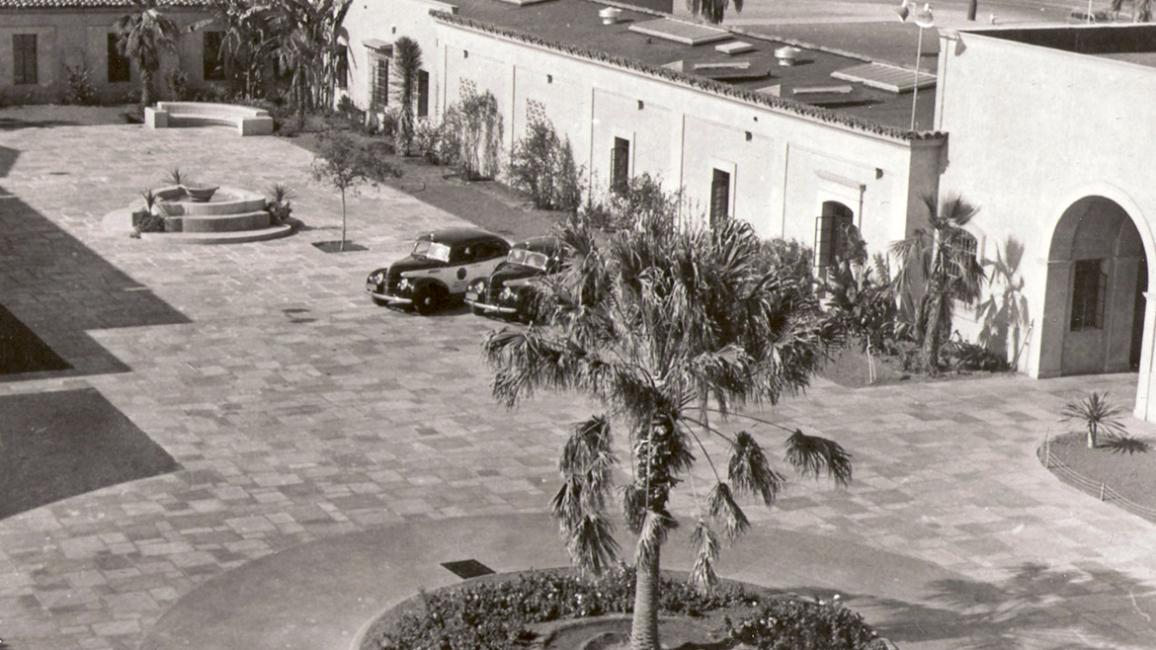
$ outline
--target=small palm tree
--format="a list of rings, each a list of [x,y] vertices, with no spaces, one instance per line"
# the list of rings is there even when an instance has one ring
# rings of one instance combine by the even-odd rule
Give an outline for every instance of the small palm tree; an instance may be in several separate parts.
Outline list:
[[[1126,427],[1117,418],[1124,413],[1123,409],[1110,403],[1106,392],[1103,396],[1097,392],[1093,392],[1084,399],[1069,401],[1063,408],[1062,413],[1065,420],[1078,420],[1084,423],[1087,433],[1087,445],[1089,449],[1096,448],[1098,444],[1098,436],[1102,432],[1114,435],[1122,435],[1126,433]]]
[[[118,34],[117,47],[122,55],[136,62],[140,76],[141,86],[140,106],[142,110],[152,103],[152,78],[160,68],[163,51],[175,51],[179,30],[176,24],[159,9],[158,0],[130,0],[130,11],[117,20],[115,27]]]
[[[907,305],[914,307],[913,328],[916,338],[922,345],[924,362],[929,373],[937,373],[940,363],[940,346],[950,332],[956,300],[971,304],[979,298],[985,277],[974,247],[974,238],[963,228],[977,215],[978,209],[957,195],[947,197],[939,207],[934,196],[924,196],[929,227],[916,229],[908,238],[892,243],[891,252],[897,259],[900,267],[895,279],[897,292]]]
[[[703,589],[714,583],[721,532],[732,541],[750,526],[738,497],[750,494],[770,507],[786,483],[751,432],[726,433],[709,420],[714,413],[725,419],[747,404],[770,403],[803,389],[825,359],[825,349],[836,341],[837,331],[811,295],[809,279],[796,277],[773,264],[764,244],[747,223],[729,219],[708,231],[679,230],[673,214],[647,216],[601,245],[590,226],[575,216],[559,233],[575,259],[567,271],[545,285],[540,301],[544,321],[525,329],[505,329],[490,334],[482,347],[494,370],[493,395],[510,408],[541,390],[572,392],[592,398],[606,410],[576,425],[558,461],[563,483],[551,504],[572,559],[584,572],[598,573],[616,559],[618,551],[606,509],[613,496],[612,473],[618,462],[612,441],[613,423],[620,422],[629,430],[631,479],[621,492],[627,527],[638,537],[633,556],[637,571],[631,641],[633,650],[656,650],[659,646],[658,620],[660,553],[669,532],[679,524],[668,508],[674,488],[684,480],[700,452],[714,477],[705,493],[694,492],[700,507],[691,537],[696,557],[691,577]],[[786,462],[808,477],[828,476],[841,485],[851,481],[851,457],[835,442],[788,428]],[[730,454],[726,464],[715,462],[707,448],[710,437],[720,441]]]
[[[396,95],[399,103],[397,134],[398,147],[404,156],[410,156],[415,130],[415,104],[417,97],[418,76],[422,65],[422,56],[421,49],[417,42],[407,37],[401,37],[394,44],[394,56],[393,63],[398,79]]]

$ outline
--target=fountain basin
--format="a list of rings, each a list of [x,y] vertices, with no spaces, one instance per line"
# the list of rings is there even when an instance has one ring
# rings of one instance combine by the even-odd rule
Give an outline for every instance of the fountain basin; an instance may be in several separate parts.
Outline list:
[[[202,202],[192,200],[184,186],[167,186],[154,191],[167,216],[202,215],[225,215],[265,210],[266,198],[261,193],[230,187],[221,187],[216,190],[208,201]]]

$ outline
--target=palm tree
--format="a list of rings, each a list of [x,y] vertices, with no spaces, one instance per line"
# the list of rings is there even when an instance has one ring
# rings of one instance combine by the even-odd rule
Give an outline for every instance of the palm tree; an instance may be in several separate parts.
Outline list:
[[[545,320],[526,329],[492,331],[483,344],[485,355],[494,368],[493,394],[510,408],[541,390],[572,392],[594,399],[604,411],[576,425],[558,461],[563,481],[551,504],[572,559],[583,572],[598,573],[618,557],[607,508],[613,494],[612,471],[618,463],[612,441],[613,422],[629,430],[631,479],[621,492],[627,526],[637,537],[634,556],[637,572],[631,646],[635,650],[658,649],[657,614],[661,547],[677,522],[668,507],[672,491],[691,470],[700,451],[714,476],[700,502],[692,539],[696,555],[691,577],[703,589],[713,584],[720,545],[718,527],[732,541],[750,526],[737,498],[749,494],[772,506],[786,479],[771,464],[759,443],[747,430],[731,435],[710,422],[711,415],[744,417],[773,426],[779,425],[735,412],[746,405],[771,404],[804,388],[838,335],[811,295],[809,281],[776,268],[749,224],[729,219],[710,231],[679,230],[672,214],[648,216],[599,245],[589,224],[574,216],[558,235],[573,252],[573,264],[543,288],[538,300]],[[828,476],[842,486],[851,480],[850,456],[835,442],[787,428],[786,461],[806,476]],[[713,437],[730,450],[726,465],[717,464],[707,449]]]
[[[956,300],[971,304],[979,298],[985,275],[976,255],[974,237],[964,229],[978,212],[977,208],[958,196],[951,195],[938,208],[935,196],[924,196],[929,227],[916,229],[907,239],[894,242],[890,252],[897,258],[900,268],[896,278],[897,293],[914,306],[913,325],[915,337],[923,347],[924,364],[931,374],[938,372],[940,346],[950,333]]]
[[[245,97],[253,97],[265,73],[274,61],[278,42],[277,36],[271,29],[272,20],[282,7],[273,2],[256,2],[252,0],[212,0],[210,5],[211,17],[193,23],[186,29],[193,32],[213,27],[224,28],[219,55],[225,64],[230,83],[239,85]]]
[[[279,45],[276,52],[277,60],[289,76],[291,100],[297,112],[299,126],[303,125],[307,111],[320,105],[327,105],[332,99],[342,22],[353,0],[282,0],[269,22],[272,33],[279,35]]]
[[[731,0],[686,0],[689,11],[693,14],[701,17],[708,22],[712,24],[719,24],[724,20],[726,12],[729,8]],[[735,11],[741,13],[743,6],[743,0],[733,0]]]
[[[399,106],[397,137],[403,156],[410,156],[415,130],[415,102],[417,98],[418,77],[422,64],[422,56],[421,49],[417,42],[407,37],[401,37],[394,44],[394,56],[393,63],[398,79],[397,97]]]
[[[158,8],[158,0],[131,0],[131,11],[117,20],[115,27],[118,34],[117,48],[122,55],[136,62],[140,74],[141,88],[140,106],[142,110],[152,103],[152,78],[160,68],[162,53],[167,50],[175,51],[179,31],[177,25]]]

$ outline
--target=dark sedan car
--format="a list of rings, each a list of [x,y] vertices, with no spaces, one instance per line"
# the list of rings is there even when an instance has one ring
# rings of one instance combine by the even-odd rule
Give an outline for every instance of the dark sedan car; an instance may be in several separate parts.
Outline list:
[[[410,254],[386,268],[379,268],[370,273],[366,281],[366,289],[376,304],[407,308],[411,307],[421,314],[431,313],[462,297],[470,283],[479,278],[484,278],[504,260],[510,249],[510,242],[495,234],[477,228],[449,228],[425,234],[418,237]]]
[[[477,279],[470,284],[465,296],[465,302],[470,305],[475,314],[495,315],[527,321],[533,319],[530,311],[533,286],[541,277],[561,271],[566,258],[566,250],[556,237],[547,236],[534,238],[517,243],[509,253],[505,261],[496,267],[489,277]]]

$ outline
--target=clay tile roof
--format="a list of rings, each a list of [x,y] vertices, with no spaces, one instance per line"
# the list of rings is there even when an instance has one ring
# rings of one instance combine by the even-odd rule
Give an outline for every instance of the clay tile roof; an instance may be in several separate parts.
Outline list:
[[[125,7],[130,4],[129,0],[0,0],[0,9],[88,9]],[[175,7],[201,8],[210,6],[209,0],[162,0],[158,3],[162,6]]]

